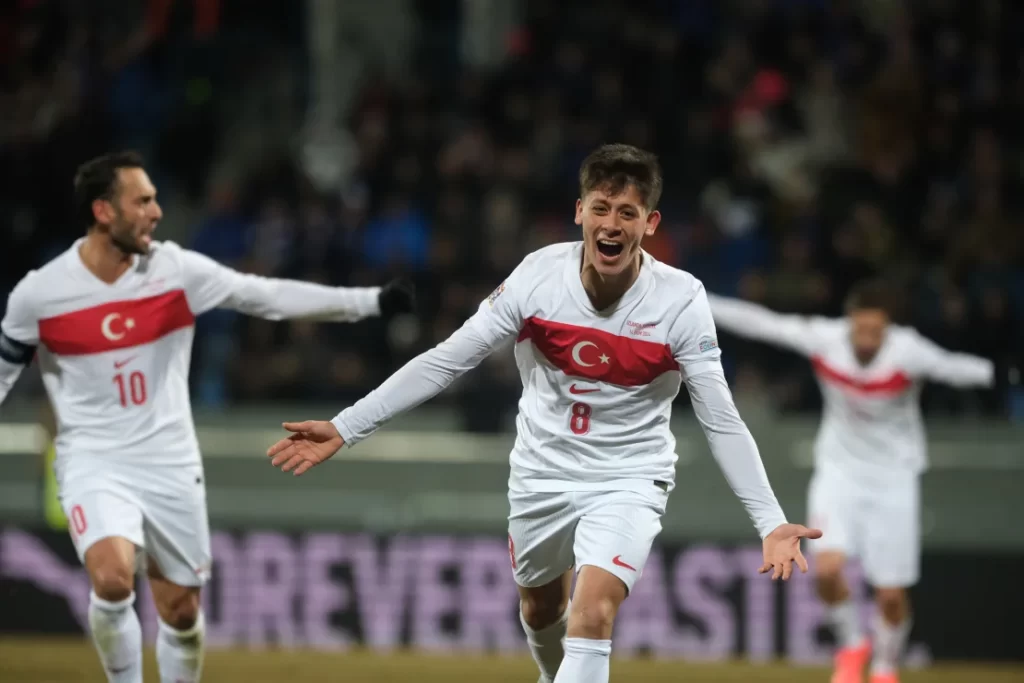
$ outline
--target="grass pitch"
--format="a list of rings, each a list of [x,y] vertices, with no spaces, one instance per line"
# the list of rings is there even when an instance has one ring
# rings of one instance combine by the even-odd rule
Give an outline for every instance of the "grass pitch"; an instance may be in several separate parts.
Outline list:
[[[213,650],[207,654],[203,680],[212,683],[293,683],[337,681],[347,683],[395,683],[401,681],[424,683],[486,682],[491,683],[535,683],[538,674],[532,661],[526,657],[459,655],[440,656],[403,652],[388,654],[361,652]],[[90,643],[82,640],[9,639],[0,640],[0,683],[104,683],[105,679]],[[796,667],[783,664],[753,665],[739,663],[711,664],[665,661],[613,659],[611,680],[649,683],[827,683],[829,672],[823,669]],[[907,672],[902,679],[902,683],[1024,683],[1024,666],[943,665],[923,671]],[[146,681],[158,681],[155,659],[151,650],[146,655]]]

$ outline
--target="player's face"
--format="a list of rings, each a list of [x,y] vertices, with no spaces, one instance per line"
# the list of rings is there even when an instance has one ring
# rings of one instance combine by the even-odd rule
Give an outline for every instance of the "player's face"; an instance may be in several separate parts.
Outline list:
[[[156,200],[156,190],[145,171],[139,168],[120,170],[117,190],[114,199],[110,204],[113,210],[108,226],[111,238],[115,245],[127,254],[148,254],[152,240],[152,234],[162,216],[162,211]]]
[[[628,269],[639,257],[641,242],[645,236],[653,235],[659,225],[661,216],[658,211],[648,212],[637,189],[630,184],[624,191],[616,195],[611,195],[603,189],[594,189],[576,203],[575,223],[582,226],[586,262],[592,265],[599,274],[605,276],[619,275]]]
[[[851,325],[851,341],[855,355],[861,364],[867,364],[874,358],[883,344],[890,319],[884,311],[876,309],[855,310],[849,314]]]

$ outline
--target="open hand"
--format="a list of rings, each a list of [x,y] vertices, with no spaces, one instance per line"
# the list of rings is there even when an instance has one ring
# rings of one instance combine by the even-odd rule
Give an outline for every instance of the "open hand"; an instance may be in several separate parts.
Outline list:
[[[302,422],[287,422],[283,424],[284,429],[294,433],[279,441],[268,449],[267,454],[271,459],[271,464],[285,472],[294,471],[295,476],[300,475],[331,457],[344,445],[344,441],[334,425],[328,421],[306,421]]]
[[[822,531],[797,524],[783,524],[770,533],[763,541],[763,551],[764,563],[757,572],[763,574],[773,570],[772,580],[776,580],[781,577],[784,581],[790,578],[792,571],[792,562],[796,562],[802,573],[806,573],[809,565],[800,550],[800,542],[802,538],[815,539],[822,537]]]

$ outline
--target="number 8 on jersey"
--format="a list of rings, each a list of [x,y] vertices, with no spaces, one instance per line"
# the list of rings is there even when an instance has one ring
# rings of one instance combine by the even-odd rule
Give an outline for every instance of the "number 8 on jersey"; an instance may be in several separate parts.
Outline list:
[[[576,402],[571,405],[570,424],[570,428],[573,434],[580,436],[587,434],[590,429],[590,424],[592,412],[592,408],[589,404],[581,402]]]

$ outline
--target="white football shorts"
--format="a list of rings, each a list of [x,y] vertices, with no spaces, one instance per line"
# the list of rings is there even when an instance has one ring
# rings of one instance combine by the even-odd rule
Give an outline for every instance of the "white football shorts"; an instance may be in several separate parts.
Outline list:
[[[154,562],[168,580],[182,586],[201,586],[210,578],[211,548],[203,470],[201,464],[174,468],[149,468],[106,462],[99,458],[82,458],[73,456],[60,467],[58,476],[60,501],[68,520],[69,530],[80,560],[84,562],[85,552],[99,540],[110,537],[124,537],[142,551],[139,558]]]
[[[810,524],[823,530],[823,537],[808,544],[813,553],[833,551],[859,559],[869,583],[874,587],[891,588],[910,587],[918,581],[920,560],[920,485],[918,476],[907,473],[895,473],[884,481],[868,483],[832,470],[820,469],[812,477],[808,493],[808,515]]]
[[[547,492],[528,493],[509,491],[509,550],[514,576],[518,586],[537,587],[552,582],[571,568],[589,565],[601,568],[620,578],[630,592],[642,573],[654,540],[662,529],[661,519],[665,512],[668,494],[663,487],[652,482],[649,493],[628,490]]]

